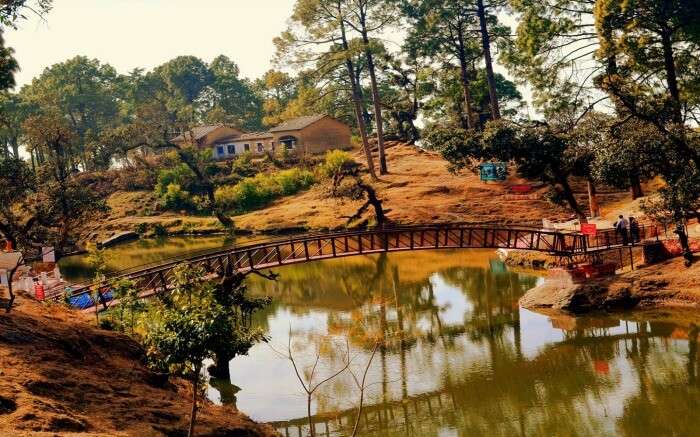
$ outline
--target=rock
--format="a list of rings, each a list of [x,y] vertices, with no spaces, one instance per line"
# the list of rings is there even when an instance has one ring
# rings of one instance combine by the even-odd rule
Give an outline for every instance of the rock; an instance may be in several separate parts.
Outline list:
[[[17,408],[16,402],[14,400],[1,396],[0,397],[0,415],[13,413]]]
[[[636,306],[641,300],[639,297],[635,297],[629,287],[623,287],[613,291],[609,292],[603,303],[604,309],[615,310],[621,310],[630,309]]]
[[[122,243],[139,239],[139,234],[135,232],[131,231],[125,231],[116,234],[111,237],[106,239],[102,241],[97,244],[98,248],[105,248],[113,246]]]

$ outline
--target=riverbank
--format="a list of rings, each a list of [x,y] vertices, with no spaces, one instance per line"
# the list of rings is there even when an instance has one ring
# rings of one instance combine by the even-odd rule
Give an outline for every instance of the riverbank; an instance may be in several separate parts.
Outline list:
[[[185,381],[172,377],[168,383],[147,369],[143,360],[144,354],[140,346],[127,336],[95,328],[92,319],[58,305],[44,305],[20,294],[12,312],[0,314],[0,434],[25,435],[64,435],[68,433],[98,436],[177,436],[186,434],[191,394]],[[243,414],[229,407],[218,407],[205,401],[197,420],[197,436],[271,436],[276,434],[268,426],[255,423]]]
[[[530,309],[546,309],[563,310],[575,313],[582,313],[595,310],[616,310],[666,308],[700,308],[700,263],[696,262],[691,268],[685,268],[682,258],[678,257],[670,260],[614,276],[590,280],[582,284],[573,283],[568,275],[551,273],[544,283],[526,293],[518,302],[522,307]]]
[[[399,224],[435,222],[507,222],[515,224],[541,223],[541,219],[561,220],[570,217],[571,213],[564,208],[556,206],[546,200],[547,187],[536,190],[533,196],[524,196],[520,201],[507,196],[508,186],[528,182],[512,176],[504,183],[482,183],[477,174],[468,172],[458,175],[450,174],[447,164],[438,153],[423,151],[414,146],[398,144],[386,150],[390,173],[373,184],[390,220]],[[330,197],[328,187],[321,183],[303,192],[280,199],[261,209],[233,217],[237,231],[243,233],[282,233],[345,228],[348,217],[356,212],[361,202]],[[81,232],[81,241],[96,242],[124,231],[135,231],[147,237],[161,232],[173,235],[222,233],[223,229],[215,218],[158,211],[157,202],[152,192],[129,192],[117,191],[106,200],[111,210],[103,218],[87,225]],[[601,190],[599,201],[604,211],[615,212],[630,199],[627,192]],[[584,181],[571,181],[583,208],[587,205],[586,187]],[[362,162],[359,152],[355,158]]]

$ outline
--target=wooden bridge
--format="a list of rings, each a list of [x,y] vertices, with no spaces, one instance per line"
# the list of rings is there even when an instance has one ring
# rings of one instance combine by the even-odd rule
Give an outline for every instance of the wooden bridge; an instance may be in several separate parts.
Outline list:
[[[467,224],[434,224],[309,234],[228,247],[184,258],[133,268],[116,273],[97,283],[71,286],[73,296],[87,293],[95,289],[107,289],[114,280],[127,279],[134,281],[140,290],[166,290],[173,277],[173,271],[178,265],[187,264],[204,268],[208,273],[225,272],[230,267],[239,272],[246,272],[318,260],[387,252],[418,250],[473,248],[492,248],[515,249],[545,252],[556,256],[571,257],[590,254],[622,246],[621,237],[612,231],[605,231],[592,238],[577,232],[554,231],[535,228],[499,225]],[[652,233],[650,229],[642,227],[641,238],[649,238]],[[654,227],[653,235],[658,235]]]

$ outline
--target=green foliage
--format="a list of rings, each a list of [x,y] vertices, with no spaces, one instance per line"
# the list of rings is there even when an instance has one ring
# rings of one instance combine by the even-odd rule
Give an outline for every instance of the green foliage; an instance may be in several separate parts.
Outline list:
[[[168,190],[170,185],[176,185],[186,190],[190,190],[196,186],[196,181],[195,176],[191,169],[186,164],[178,164],[173,167],[160,170],[158,174],[156,186],[154,190],[157,196],[161,197],[165,195]]]
[[[258,168],[253,162],[253,156],[251,152],[245,152],[234,159],[231,163],[231,171],[232,175],[239,177],[249,177],[253,176],[258,172]]]
[[[183,210],[187,211],[191,211],[195,209],[195,205],[191,195],[188,191],[183,190],[180,185],[174,183],[170,183],[164,193],[160,197],[162,206],[166,209],[175,211],[179,211]]]
[[[321,169],[322,173],[327,177],[332,178],[336,178],[347,164],[355,162],[350,153],[340,150],[331,150],[326,153]]]
[[[293,168],[268,175],[261,173],[253,177],[245,178],[234,186],[220,187],[215,194],[217,203],[226,209],[241,212],[249,211],[264,206],[273,200],[282,196],[294,194],[311,186],[315,181],[313,174],[309,171]]]
[[[186,375],[189,379],[197,379],[203,361],[208,358],[215,358],[217,353],[223,350],[227,351],[233,356],[246,353],[252,345],[265,339],[261,330],[250,327],[246,320],[249,313],[236,304],[224,305],[217,297],[218,286],[213,282],[205,279],[206,274],[203,270],[187,266],[179,266],[174,273],[175,277],[172,292],[150,308],[151,315],[147,318],[146,331],[144,339],[149,359],[157,368],[166,368],[173,372]],[[242,293],[241,289],[237,289],[237,293]]]

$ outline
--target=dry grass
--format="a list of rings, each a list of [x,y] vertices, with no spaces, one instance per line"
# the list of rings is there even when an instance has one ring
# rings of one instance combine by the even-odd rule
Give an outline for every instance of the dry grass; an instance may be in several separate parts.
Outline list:
[[[539,200],[504,200],[508,185],[528,182],[514,177],[503,183],[482,183],[477,174],[469,173],[454,175],[448,172],[446,162],[436,153],[422,151],[412,146],[393,143],[387,151],[390,174],[382,176],[374,185],[390,219],[395,223],[406,224],[433,222],[485,222],[494,221],[514,223],[528,223],[537,222],[544,218],[559,220],[571,217],[571,212],[564,208],[556,206],[543,199],[544,189],[538,191]],[[329,197],[327,187],[322,183],[300,194],[281,199],[262,209],[234,217],[237,229],[258,232],[276,232],[288,230],[314,230],[342,228],[359,206],[359,202]],[[140,222],[151,226],[160,223],[174,233],[182,233],[194,230],[204,233],[222,231],[217,221],[211,217],[198,217],[168,212],[150,216],[146,214],[155,210],[155,200],[149,192],[125,193],[120,192],[111,196],[108,202],[113,209],[106,219],[90,225],[84,235],[89,240],[106,237],[118,232],[135,229]],[[611,214],[616,213],[619,207],[630,199],[628,193],[605,189],[599,198],[603,208]],[[582,181],[574,181],[573,185],[583,208],[587,207],[586,186]],[[362,162],[362,154],[356,153],[356,158]]]
[[[73,432],[81,435],[138,436],[185,435],[188,423],[190,394],[184,381],[176,379],[163,386],[143,364],[143,351],[134,341],[123,335],[97,329],[83,315],[56,305],[48,307],[21,295],[18,299],[18,307],[9,314],[0,313],[0,435],[67,435]],[[218,407],[205,403],[197,429],[199,435],[238,435],[261,436],[274,435],[269,427],[256,424],[242,414],[230,408]]]

